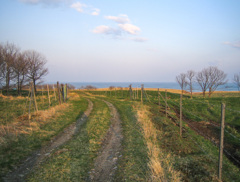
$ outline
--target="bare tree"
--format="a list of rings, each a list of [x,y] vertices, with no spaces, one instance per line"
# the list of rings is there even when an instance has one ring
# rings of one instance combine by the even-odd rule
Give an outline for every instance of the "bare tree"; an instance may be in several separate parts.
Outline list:
[[[24,83],[25,83],[29,80],[27,79],[26,79],[29,67],[29,63],[26,58],[26,54],[24,53],[19,53],[16,60],[15,59],[14,66],[14,71],[16,75],[16,81],[17,85],[18,95],[21,95],[22,88]]]
[[[234,74],[233,82],[235,83],[238,89],[239,92],[240,90],[240,73],[238,74]]]
[[[187,85],[186,74],[182,73],[180,75],[176,76],[176,80],[180,86],[182,91],[182,95],[183,93],[183,92]]]
[[[109,90],[113,90],[115,87],[116,86],[109,86]]]
[[[29,62],[29,67],[27,77],[33,82],[35,91],[36,91],[36,84],[40,83],[42,80],[42,78],[48,74],[48,70],[45,66],[47,62],[46,58],[41,54],[33,50],[29,50],[24,52],[26,60]]]
[[[87,85],[86,87],[85,85],[85,89],[90,90],[96,90],[97,88],[96,87],[91,85]]]
[[[210,67],[207,69],[209,73],[209,98],[215,90],[221,85],[223,85],[227,83],[226,76],[227,78],[227,74],[224,73],[224,71],[220,70],[216,67]]]
[[[201,88],[202,89],[203,97],[205,97],[205,94],[207,90],[209,87],[209,74],[208,69],[204,68],[202,71],[198,72],[198,73],[196,77],[197,82]]]
[[[17,48],[14,44],[10,43],[7,42],[6,44],[1,46],[1,78],[5,80],[5,88],[8,95],[8,93],[10,86],[10,81],[14,79],[15,77],[14,67],[13,66],[19,52],[19,48]]]
[[[194,78],[196,73],[194,72],[196,71],[190,70],[189,70],[186,75],[186,77],[188,80],[187,79],[187,84],[188,84],[191,95],[191,99],[192,98],[193,86]]]
[[[197,74],[197,81],[201,88],[203,93],[203,97],[205,97],[205,94],[208,89],[209,91],[209,98],[215,90],[221,85],[223,85],[228,82],[227,81],[226,78],[227,76],[223,71],[218,69],[217,67],[212,67],[212,66],[208,68],[205,68],[200,72]]]

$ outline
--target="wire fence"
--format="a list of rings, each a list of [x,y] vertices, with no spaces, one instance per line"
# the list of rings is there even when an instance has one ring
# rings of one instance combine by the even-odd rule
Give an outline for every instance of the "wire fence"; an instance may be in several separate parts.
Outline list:
[[[219,139],[215,137],[211,136],[210,136],[204,131],[200,129],[193,125],[193,121],[192,121],[187,118],[194,118],[204,122],[212,126],[214,128],[211,130],[216,130],[214,129],[220,130],[220,124],[217,123],[198,113],[194,113],[194,112],[189,110],[184,107],[182,107],[182,111],[184,116],[185,116],[185,120],[190,128],[191,128],[195,131],[200,135],[209,140],[214,146],[218,147],[219,145]],[[167,107],[173,111],[178,113],[180,116],[180,104],[178,99],[172,99],[164,98],[167,99],[167,106],[162,102],[161,102],[163,107]],[[225,147],[223,151],[233,162],[239,166],[240,166],[239,156],[236,157],[233,153],[229,151],[229,147]],[[197,99],[191,99],[191,103],[195,102],[198,103],[213,107],[213,109],[221,111],[220,110],[220,105],[210,103],[207,99],[205,102]],[[240,138],[227,129],[225,127],[224,131],[227,135],[226,134],[225,142],[229,142],[226,140],[229,140],[229,136],[233,137],[230,140],[233,138],[239,142]],[[203,148],[203,147],[198,144],[195,140],[190,137],[194,143],[198,146],[200,150],[204,152],[207,156],[209,156]],[[233,109],[229,108],[225,109],[229,112],[240,113],[240,111]],[[170,94],[180,98],[180,94],[172,93]],[[185,96],[185,100],[189,98],[189,96]],[[221,115],[221,113],[219,113],[219,118]],[[156,96],[155,99],[156,101]]]

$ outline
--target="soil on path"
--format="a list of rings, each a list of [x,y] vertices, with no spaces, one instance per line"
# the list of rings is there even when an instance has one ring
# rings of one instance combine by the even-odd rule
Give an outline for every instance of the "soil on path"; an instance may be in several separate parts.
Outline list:
[[[28,174],[34,170],[37,166],[45,161],[51,154],[54,150],[62,145],[72,138],[72,136],[78,132],[81,126],[87,119],[91,112],[93,108],[93,103],[88,99],[87,99],[89,103],[88,108],[84,113],[81,118],[80,118],[75,122],[71,124],[71,125],[64,129],[65,130],[52,139],[50,143],[39,150],[36,151],[21,164],[17,169],[12,172],[8,173],[6,177],[5,176],[3,180],[7,182],[21,182],[26,180]]]
[[[91,170],[90,175],[90,181],[97,181],[102,182],[102,181],[106,182],[113,181],[115,172],[117,168],[117,162],[119,158],[120,156],[121,158],[121,143],[123,136],[122,137],[122,132],[121,121],[118,113],[116,108],[110,103],[106,101],[104,101],[108,106],[110,109],[112,117],[111,119],[112,123],[105,137],[102,147],[101,151],[100,151],[98,156],[95,161],[94,167],[95,168]]]

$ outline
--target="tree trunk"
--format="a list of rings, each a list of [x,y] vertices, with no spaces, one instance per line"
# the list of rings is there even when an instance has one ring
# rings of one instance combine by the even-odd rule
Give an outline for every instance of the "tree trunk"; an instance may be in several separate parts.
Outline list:
[[[37,80],[33,79],[34,89],[35,93],[37,93],[36,90],[37,92],[36,87],[36,81]]]
[[[18,73],[17,78],[17,83],[18,95],[20,95],[20,75]]]

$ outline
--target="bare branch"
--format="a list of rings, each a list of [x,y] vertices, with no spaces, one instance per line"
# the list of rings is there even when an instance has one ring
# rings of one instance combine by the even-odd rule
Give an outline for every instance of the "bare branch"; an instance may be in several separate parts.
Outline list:
[[[187,85],[186,74],[182,73],[180,75],[176,76],[176,80],[180,86],[182,90],[182,94],[183,92],[183,91],[186,87]]]
[[[240,73],[238,74],[234,74],[233,82],[235,83],[238,89],[239,92],[240,90]]]
[[[47,61],[45,57],[39,53],[33,50],[29,50],[24,52],[26,60],[29,62],[29,65],[27,77],[32,80],[32,81],[34,85],[35,91],[36,89],[36,84],[39,84],[36,82],[41,82],[42,77],[43,77],[48,74],[48,70],[49,69],[45,68],[45,63],[46,65]]]
[[[191,93],[191,97],[192,99],[193,86],[194,78],[196,74],[193,70],[189,70],[186,75],[187,80],[188,78],[187,83],[189,87],[189,89]]]

